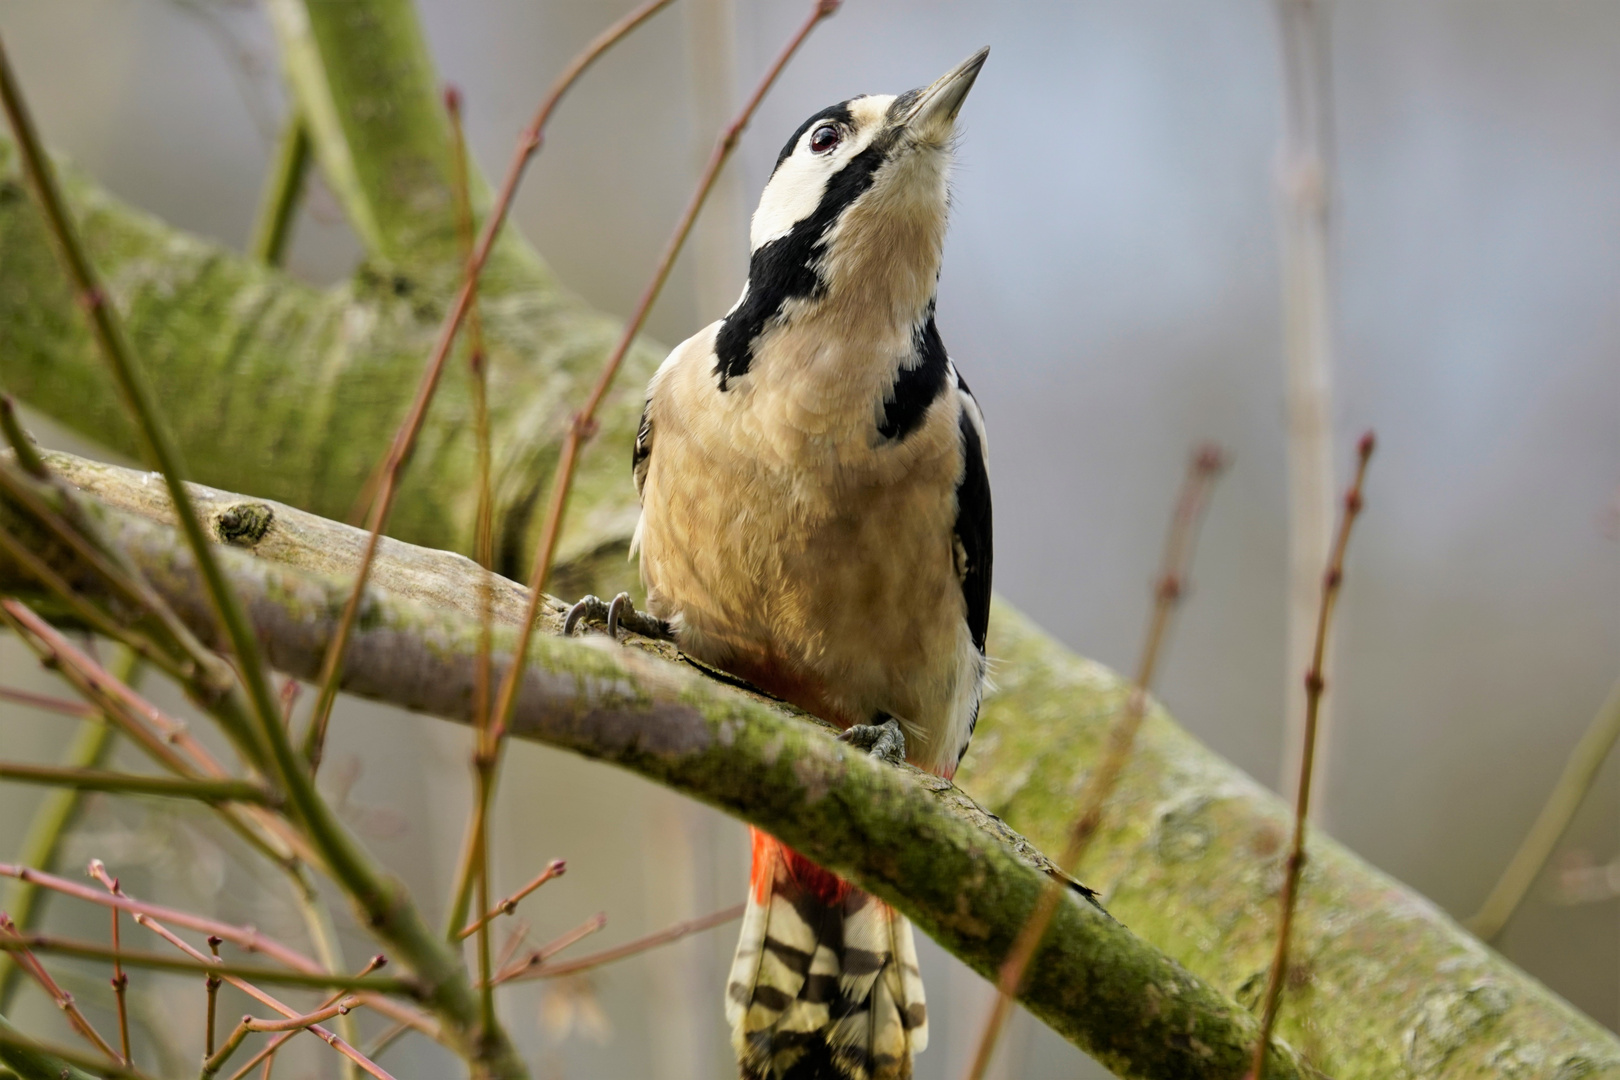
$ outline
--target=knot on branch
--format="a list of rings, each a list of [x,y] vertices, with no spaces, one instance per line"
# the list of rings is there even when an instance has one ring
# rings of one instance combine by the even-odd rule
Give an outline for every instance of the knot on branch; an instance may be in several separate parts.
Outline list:
[[[274,520],[273,511],[267,504],[256,502],[243,502],[227,507],[216,519],[216,531],[222,541],[235,546],[252,547],[261,541],[268,532]]]

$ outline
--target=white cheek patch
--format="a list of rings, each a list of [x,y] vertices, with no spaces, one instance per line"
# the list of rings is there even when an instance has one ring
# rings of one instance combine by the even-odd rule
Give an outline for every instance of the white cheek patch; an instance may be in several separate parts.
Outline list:
[[[816,155],[807,148],[814,129],[805,132],[792,152],[778,167],[766,187],[751,222],[750,239],[751,250],[787,235],[797,223],[813,214],[821,201],[830,179],[869,145],[882,126],[892,95],[872,95],[851,100],[849,106],[856,130],[831,154]]]
[[[750,242],[751,250],[756,250],[765,244],[788,234],[797,222],[811,215],[819,204],[827,183],[842,155],[813,156],[800,146],[778,169],[765,189],[751,223]]]

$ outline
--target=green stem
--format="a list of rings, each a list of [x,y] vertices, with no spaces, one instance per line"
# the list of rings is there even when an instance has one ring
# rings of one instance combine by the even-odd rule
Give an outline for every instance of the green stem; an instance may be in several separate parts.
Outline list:
[[[312,158],[312,145],[308,127],[301,113],[295,109],[288,114],[278,139],[275,156],[262,196],[249,250],[251,257],[267,265],[278,266],[282,264],[295,220],[307,171]]]
[[[130,795],[147,795],[198,800],[209,803],[232,802],[273,805],[278,801],[274,793],[255,783],[237,780],[190,779],[136,774],[82,768],[37,765],[0,761],[0,780],[75,790]]]
[[[94,1080],[117,1077],[132,1080],[146,1080],[142,1073],[66,1048],[45,1045],[29,1037],[0,1016],[0,1061],[17,1073],[21,1080]]]
[[[210,602],[235,652],[238,666],[259,722],[261,743],[245,747],[261,763],[268,756],[262,743],[265,731],[281,732],[279,715],[257,645],[237,599],[228,587],[186,490],[179,449],[163,421],[144,371],[136,359],[119,316],[102,285],[78,234],[4,48],[0,43],[0,102],[12,127],[29,181],[67,274],[81,302],[95,342],[111,372],[128,411],[136,421],[146,458],[161,472],[182,531],[206,583]]]
[[[241,605],[223,575],[216,553],[203,530],[184,480],[178,449],[158,410],[143,370],[136,362],[119,317],[101,287],[72,222],[2,46],[0,49],[0,100],[12,124],[24,165],[68,272],[86,310],[94,338],[138,427],[144,450],[163,475],[175,515],[203,581],[214,614],[234,654],[248,701],[240,702],[229,692],[210,709],[228,733],[239,737],[241,751],[271,774],[288,796],[291,811],[366,921],[425,980],[427,1001],[460,1033],[466,1053],[503,1076],[525,1076],[525,1067],[503,1032],[481,1032],[479,1004],[457,956],[428,928],[400,885],[384,876],[343,827],[318,793],[288,739],[257,643]],[[251,733],[241,732],[242,721],[254,723]]]
[[[86,942],[26,934],[19,937],[0,937],[0,951],[39,953],[110,962],[117,957],[125,966],[198,975],[232,977],[257,984],[275,984],[307,988],[388,994],[415,997],[421,993],[422,986],[414,979],[382,976],[351,976],[335,973],[304,972],[264,966],[228,963],[202,963],[164,953],[120,949],[116,952],[108,947]]]
[[[84,802],[78,790],[58,790],[47,795],[36,812],[21,850],[20,861],[27,865],[49,870],[54,869],[63,841],[82,813]],[[72,768],[94,768],[104,764],[112,748],[114,728],[97,717],[82,721],[74,741],[64,761]],[[7,889],[4,908],[24,933],[36,925],[50,893],[29,882],[15,881]],[[13,996],[21,983],[21,970],[8,955],[0,956],[0,1015],[8,1011]]]
[[[1565,767],[1547,800],[1506,869],[1480,909],[1465,925],[1487,942],[1498,936],[1533,884],[1593,784],[1601,766],[1620,737],[1620,681],[1616,683],[1566,761]]]

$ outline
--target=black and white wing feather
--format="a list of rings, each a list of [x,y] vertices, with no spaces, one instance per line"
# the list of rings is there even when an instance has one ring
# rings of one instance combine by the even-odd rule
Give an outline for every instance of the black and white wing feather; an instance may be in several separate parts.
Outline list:
[[[961,400],[960,429],[965,466],[957,487],[957,516],[954,529],[958,566],[966,607],[966,615],[974,643],[982,655],[985,649],[990,607],[993,553],[992,507],[987,464],[987,445],[982,413],[961,375],[953,372],[957,391]]]

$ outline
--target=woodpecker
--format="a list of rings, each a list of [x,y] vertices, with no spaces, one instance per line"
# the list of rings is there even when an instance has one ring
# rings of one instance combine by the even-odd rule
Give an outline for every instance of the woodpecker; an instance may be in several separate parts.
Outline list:
[[[724,317],[674,348],[650,382],[632,461],[642,509],[634,540],[649,606],[687,653],[836,724],[856,747],[951,777],[970,743],[985,682],[992,555],[991,505],[983,417],[941,341],[934,308],[950,199],[949,178],[957,115],[989,52],[984,48],[929,86],[897,95],[857,96],[813,114],[784,145],[751,222],[749,275],[740,300]],[[927,1040],[926,1009],[910,924],[889,907],[755,829],[749,901],[725,1005],[744,1080],[902,1080]]]

